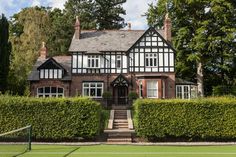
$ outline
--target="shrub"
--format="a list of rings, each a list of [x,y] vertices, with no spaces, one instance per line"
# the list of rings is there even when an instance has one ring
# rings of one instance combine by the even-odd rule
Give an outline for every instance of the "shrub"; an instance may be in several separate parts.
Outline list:
[[[137,99],[139,97],[137,93],[134,91],[132,91],[128,94],[128,98],[134,100],[132,99]]]
[[[100,125],[101,113],[101,108],[100,104],[91,100],[87,98],[51,98],[45,99],[20,97],[0,96],[0,133],[5,132],[31,124],[33,129],[33,138],[37,140],[60,140],[67,139],[88,138],[92,138],[99,134],[101,123]]]
[[[112,98],[112,93],[108,91],[104,91],[106,92],[103,92],[102,96],[105,100],[106,99]]]
[[[142,100],[137,100],[135,103],[135,122],[137,134],[142,137],[145,137],[151,139],[164,139],[168,138],[173,140],[178,138],[192,140],[236,140],[236,100],[231,98],[207,98],[209,99],[193,100],[150,100],[146,99]]]
[[[214,96],[218,96],[231,95],[236,96],[236,86],[226,86],[221,85],[213,87],[213,94]]]

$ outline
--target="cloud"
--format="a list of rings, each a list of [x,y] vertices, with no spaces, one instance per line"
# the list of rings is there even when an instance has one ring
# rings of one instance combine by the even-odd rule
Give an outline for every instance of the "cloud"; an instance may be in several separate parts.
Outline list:
[[[41,4],[40,0],[33,0],[32,4],[30,5],[33,6],[41,6]]]
[[[66,0],[47,0],[49,6],[53,8],[58,8],[63,9],[64,7],[64,3],[65,5]]]
[[[147,24],[146,17],[143,16],[148,9],[148,4],[152,3],[156,4],[158,0],[127,0],[127,1],[123,6],[126,11],[126,15],[124,16],[125,22],[130,22],[132,25],[132,29],[147,29]],[[48,6],[54,8],[58,8],[63,9],[64,5],[67,0],[0,0],[0,13],[4,13],[7,17],[9,17],[18,12],[23,8],[25,7],[36,6]]]
[[[148,4],[154,3],[155,5],[157,2],[157,0],[127,0],[127,1],[123,6],[126,11],[126,15],[122,17],[124,17],[126,22],[130,22],[132,26],[132,29],[147,29],[148,26],[147,25],[146,17],[144,16],[143,16],[148,9]]]

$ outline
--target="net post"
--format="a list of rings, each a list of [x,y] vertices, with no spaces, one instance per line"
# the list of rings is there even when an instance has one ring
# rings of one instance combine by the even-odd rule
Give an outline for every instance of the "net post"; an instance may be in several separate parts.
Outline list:
[[[29,129],[29,135],[28,139],[29,141],[29,145],[28,150],[31,151],[31,144],[32,130],[32,126],[30,124]]]

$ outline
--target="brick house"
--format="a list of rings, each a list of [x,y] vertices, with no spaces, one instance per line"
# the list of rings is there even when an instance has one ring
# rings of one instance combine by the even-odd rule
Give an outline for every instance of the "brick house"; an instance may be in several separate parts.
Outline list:
[[[103,92],[110,92],[112,95],[113,104],[127,103],[128,94],[132,91],[137,93],[141,98],[175,98],[177,93],[179,98],[190,98],[193,84],[186,84],[176,83],[175,72],[175,50],[171,44],[171,22],[167,14],[164,23],[164,29],[157,30],[152,27],[146,30],[131,30],[131,26],[126,30],[80,30],[80,22],[77,17],[75,27],[75,32],[70,45],[68,56],[56,56],[49,59],[47,55],[47,49],[44,42],[40,51],[40,55],[28,79],[30,83],[31,96],[39,97],[57,97],[88,96],[97,99],[102,99]],[[178,91],[175,90],[178,84]]]

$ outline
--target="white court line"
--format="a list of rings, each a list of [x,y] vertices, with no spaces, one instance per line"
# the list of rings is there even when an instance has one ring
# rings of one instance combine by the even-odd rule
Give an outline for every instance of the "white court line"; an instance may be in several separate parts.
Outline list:
[[[97,154],[102,155],[236,155],[236,152],[231,152],[233,153],[227,152],[229,153],[225,152],[74,152],[69,155],[74,155],[95,155]],[[39,154],[46,155],[57,155],[66,154],[69,152],[27,152],[24,154],[36,154],[41,155]],[[12,154],[16,154],[19,152],[9,152],[3,153],[5,152],[0,152],[0,156],[2,154],[8,154],[6,155]]]

